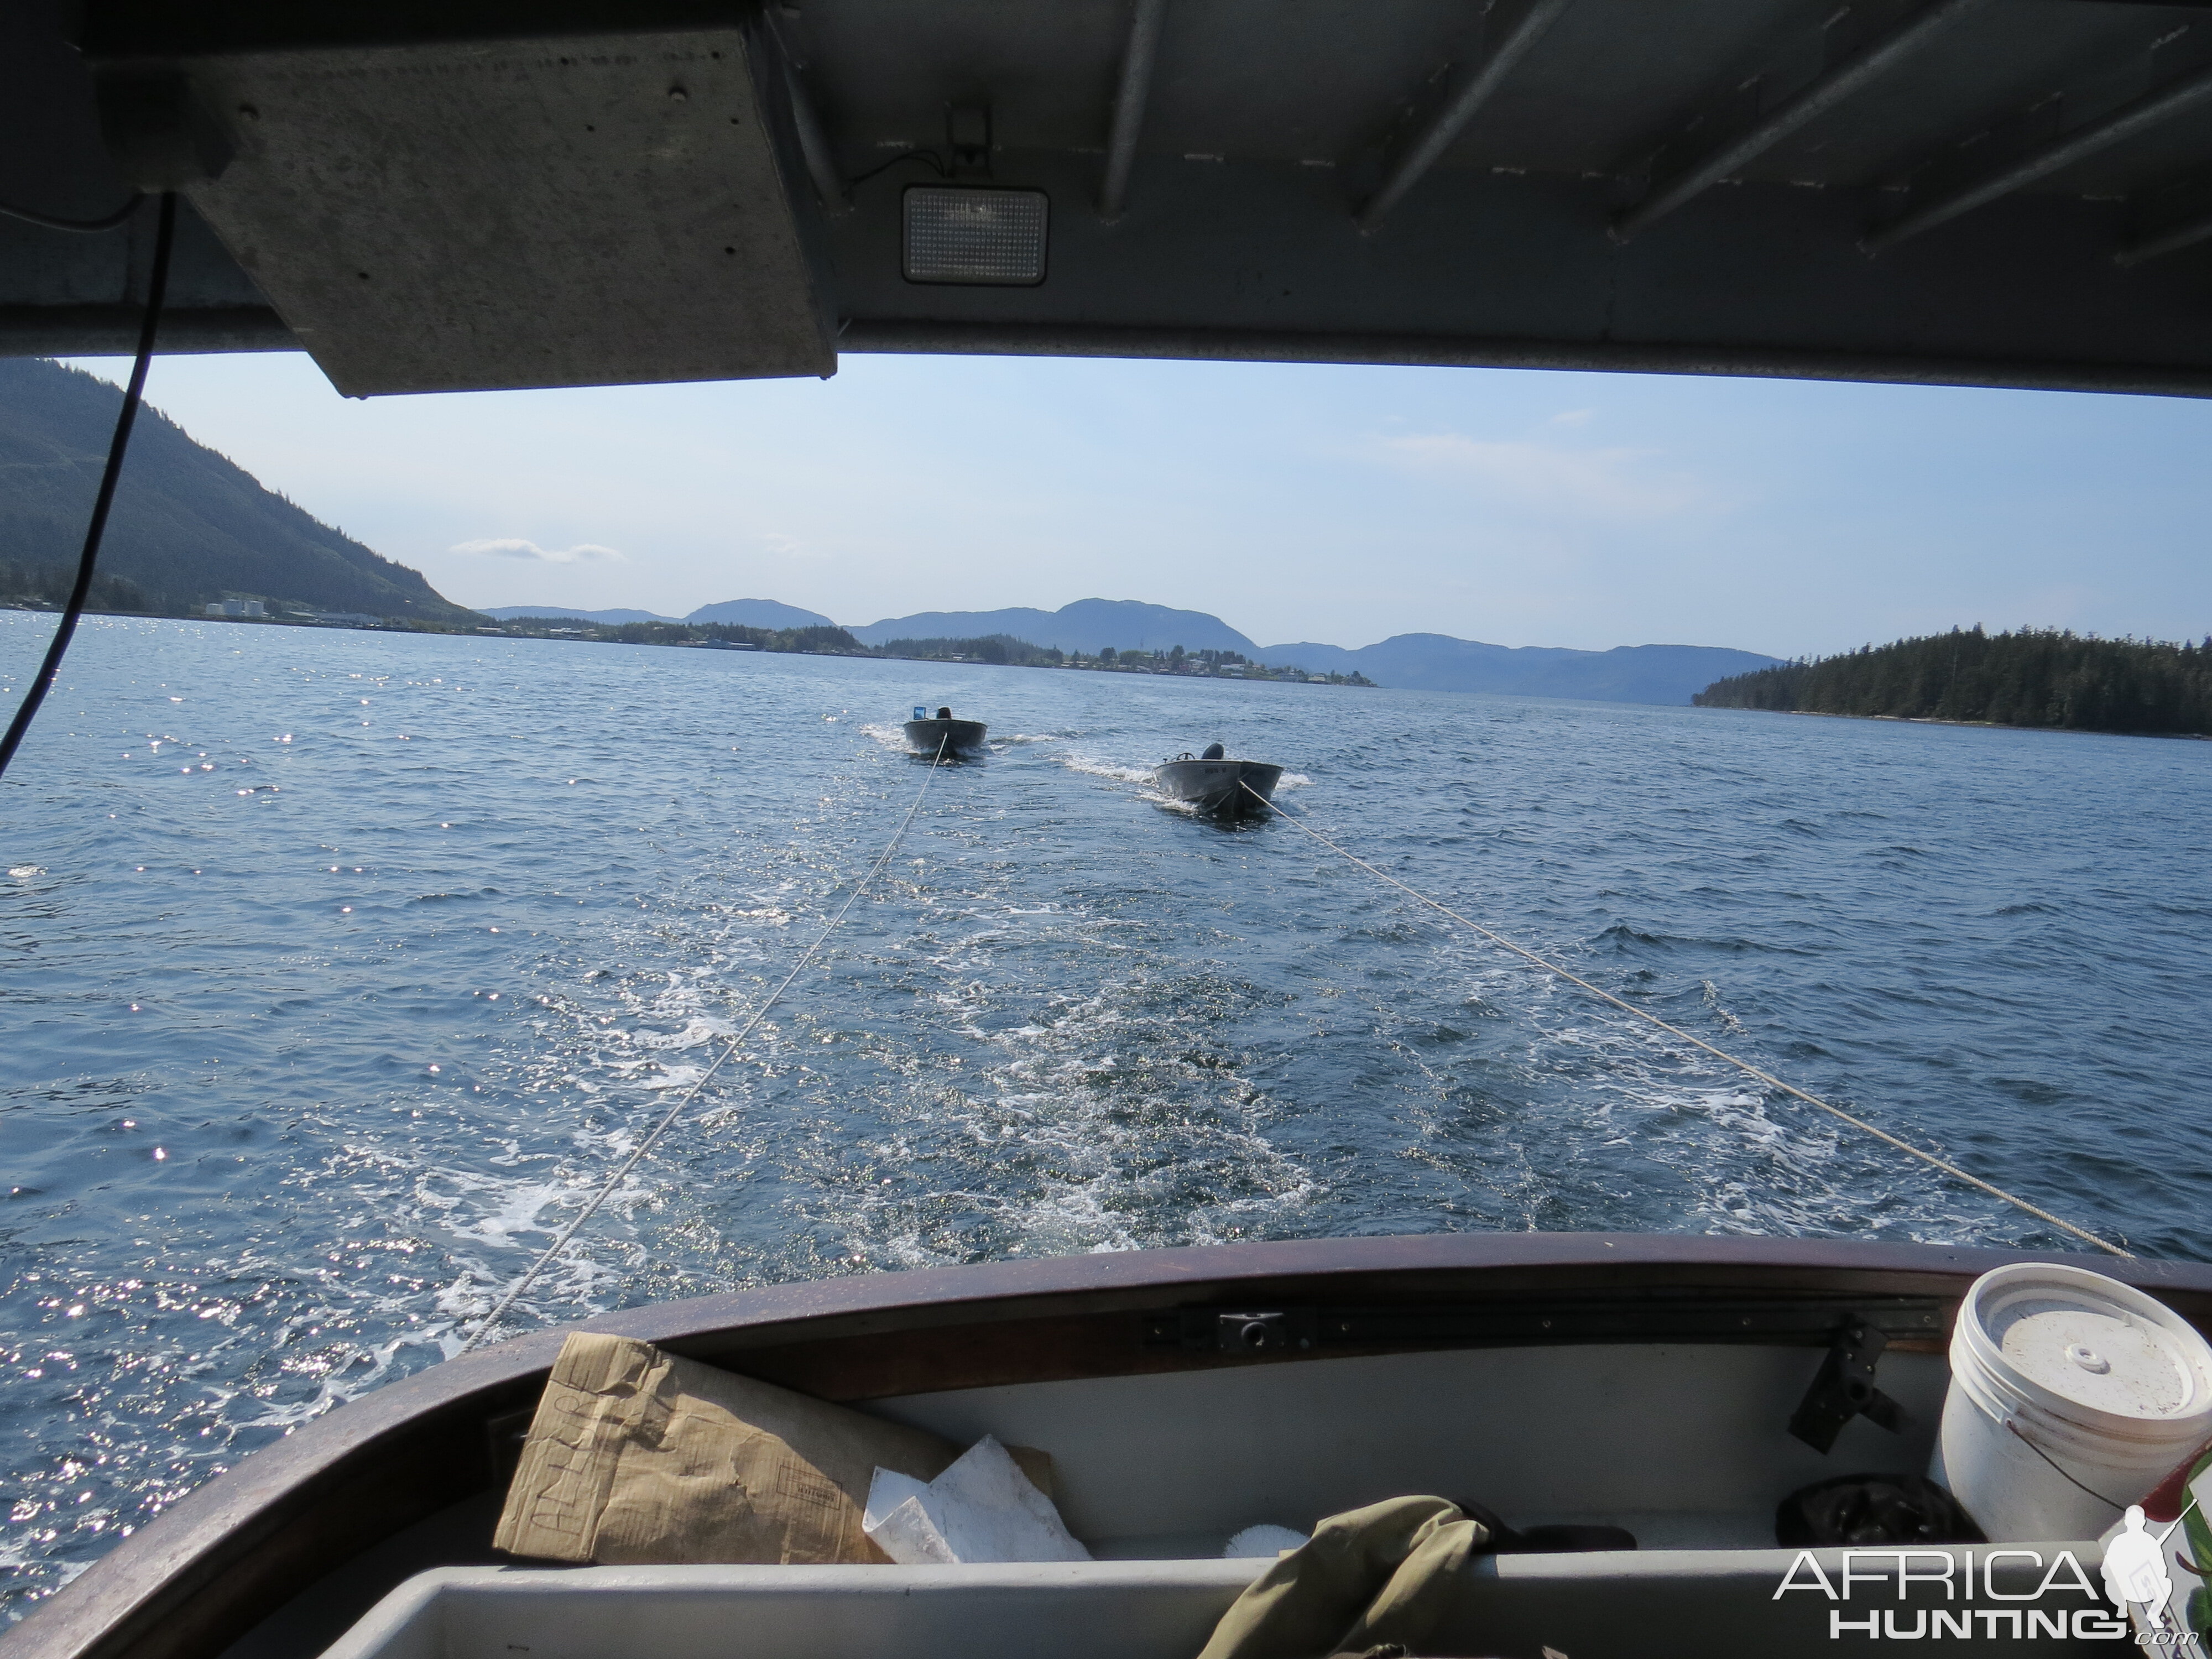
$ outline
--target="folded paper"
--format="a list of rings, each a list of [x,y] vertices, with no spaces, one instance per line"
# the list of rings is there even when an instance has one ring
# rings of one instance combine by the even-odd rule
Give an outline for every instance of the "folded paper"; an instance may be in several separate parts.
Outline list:
[[[1087,1549],[1069,1533],[1053,1502],[995,1437],[986,1436],[933,1480],[927,1482],[890,1468],[878,1468],[873,1474],[863,1522],[865,1533],[890,1559],[902,1565],[988,1562],[1086,1561],[1091,1559]]]

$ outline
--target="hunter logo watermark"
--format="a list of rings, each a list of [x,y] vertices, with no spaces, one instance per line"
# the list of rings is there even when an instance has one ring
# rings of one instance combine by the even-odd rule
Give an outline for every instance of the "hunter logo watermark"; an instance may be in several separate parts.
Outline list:
[[[1996,1546],[1986,1548],[1845,1548],[1832,1577],[1811,1550],[1800,1551],[1773,1595],[1774,1601],[1800,1592],[1828,1601],[1830,1639],[1918,1640],[2130,1640],[2136,1636],[2127,1605],[2141,1585],[2129,1578],[2110,1594],[2093,1579],[2069,1549],[2046,1553],[2034,1547]],[[2177,1656],[2196,1651],[2184,1636],[2168,1643],[2152,1635],[2142,1644]],[[2152,1609],[2163,1615],[2162,1599]]]
[[[2179,1520],[2155,1535],[2146,1530],[2144,1509],[2132,1504],[2125,1510],[2122,1531],[2110,1540],[2101,1571],[2107,1594],[2116,1605],[2133,1613],[2136,1627],[2144,1632],[2143,1644],[2162,1646],[2177,1653],[2201,1651],[2197,1644],[2172,1626],[2170,1607],[2173,1585],[2165,1564],[2165,1540],[2180,1527]]]

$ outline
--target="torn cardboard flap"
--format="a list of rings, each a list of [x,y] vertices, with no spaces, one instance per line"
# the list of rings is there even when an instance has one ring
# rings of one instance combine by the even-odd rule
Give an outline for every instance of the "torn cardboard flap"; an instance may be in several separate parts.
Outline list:
[[[866,1494],[878,1466],[928,1481],[953,1462],[958,1449],[936,1436],[674,1356],[629,1338],[579,1333],[567,1338],[534,1417],[494,1540],[496,1548],[526,1557],[610,1565],[882,1563],[887,1559],[862,1530]],[[1049,1461],[1018,1454],[1035,1480],[1049,1492]]]

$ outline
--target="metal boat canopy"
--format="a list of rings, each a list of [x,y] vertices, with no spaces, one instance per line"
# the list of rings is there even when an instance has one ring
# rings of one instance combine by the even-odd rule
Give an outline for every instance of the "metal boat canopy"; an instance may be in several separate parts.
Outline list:
[[[723,0],[84,1],[8,0],[0,12],[0,202],[62,217],[97,218],[138,188],[179,187],[188,200],[165,349],[304,349],[348,394],[827,374],[842,351],[950,351],[1609,368],[2172,392],[2212,392],[2212,8],[2109,0],[809,0],[755,9]],[[0,219],[0,349],[87,354],[126,348],[151,235],[150,211],[106,235]]]

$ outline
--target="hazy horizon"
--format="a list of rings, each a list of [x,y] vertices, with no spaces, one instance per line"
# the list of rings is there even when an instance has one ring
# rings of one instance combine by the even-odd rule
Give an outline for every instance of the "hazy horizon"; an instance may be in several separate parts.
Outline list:
[[[1788,659],[1979,623],[2177,639],[2212,634],[2212,568],[2198,552],[2210,407],[2182,398],[1581,373],[1042,359],[848,356],[836,378],[345,400],[300,354],[161,357],[151,372],[149,400],[266,483],[472,607],[540,605],[676,615],[737,597],[770,599],[856,625],[928,611],[1053,610],[1085,597],[1124,597],[1212,614],[1259,642],[1371,643],[1406,633],[1589,651],[1655,642],[1724,646]],[[114,359],[81,365],[119,379]]]
[[[1355,652],[1368,647],[1405,636],[1464,637],[1442,635],[1436,629],[1411,628],[1375,640],[1325,641],[1311,638],[1288,640],[1263,639],[1237,627],[1235,617],[1216,617],[1216,620],[1249,637],[1261,650],[1309,644],[1325,644]],[[1510,649],[1593,649],[1601,651],[1653,645],[1686,647],[1712,646],[1716,641],[1640,640],[1610,647],[1560,647],[1539,645],[1507,647]],[[831,618],[832,625],[850,629],[871,630],[928,612],[913,612],[869,618]],[[1139,599],[1103,593],[1084,595],[1068,604],[1079,604],[1088,599],[1103,599],[1110,603],[1127,602],[1155,605],[1161,609],[1188,610],[1192,607],[1170,605],[1162,601]],[[1008,605],[968,608],[951,613],[985,616],[1012,610],[1047,608]],[[775,598],[766,594],[732,595],[692,607],[692,611],[716,605]],[[497,604],[474,607],[489,612],[520,611],[528,601]],[[549,604],[549,610],[538,615],[557,615],[567,611],[581,611],[588,608]],[[659,621],[683,622],[691,611],[675,613],[653,613]],[[590,608],[604,613],[640,610],[643,607],[612,605]],[[1060,606],[1046,610],[1048,615],[1066,607]],[[1468,641],[1493,644],[1498,641]]]

